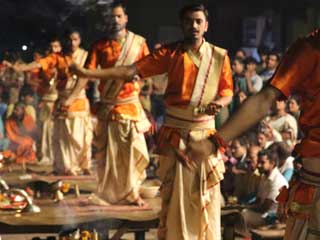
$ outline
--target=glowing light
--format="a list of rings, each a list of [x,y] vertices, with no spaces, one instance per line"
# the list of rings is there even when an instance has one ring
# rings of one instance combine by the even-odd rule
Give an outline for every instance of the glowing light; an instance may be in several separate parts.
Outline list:
[[[23,51],[27,51],[28,48],[27,45],[22,45],[22,49]]]

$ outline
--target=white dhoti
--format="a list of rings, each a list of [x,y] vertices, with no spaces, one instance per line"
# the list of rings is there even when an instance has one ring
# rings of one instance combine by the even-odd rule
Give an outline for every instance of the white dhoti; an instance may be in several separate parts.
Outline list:
[[[139,122],[126,119],[113,120],[99,119],[96,131],[97,136],[96,139],[97,153],[96,153],[98,177],[99,181],[98,185],[97,194],[100,198],[110,203],[117,204],[135,202],[139,197],[139,189],[142,182],[146,177],[146,173],[145,170],[149,163],[149,157],[146,142],[144,136],[144,131],[141,131]],[[147,120],[148,127],[150,123]]]
[[[161,147],[161,155],[160,160],[159,175],[162,182],[161,190],[162,208],[160,216],[159,239],[200,240],[221,240],[221,215],[221,201],[220,182],[223,178],[223,174],[225,170],[223,161],[221,157],[213,156],[199,164],[196,169],[191,170],[183,166],[177,159],[172,147]],[[207,138],[212,134],[214,125],[214,120],[210,119],[206,122],[197,124],[203,127],[203,130],[196,130],[184,129],[184,120],[176,123],[180,128],[169,128],[179,135],[179,149],[184,150],[189,139],[198,141]],[[167,140],[160,135],[160,140],[169,143],[171,142],[170,136]],[[168,116],[165,125],[168,125]],[[166,130],[163,134],[166,135]]]
[[[88,108],[86,111],[78,112],[67,112],[66,116],[56,117],[54,121],[54,140],[53,144],[54,152],[54,170],[59,174],[63,174],[71,172],[76,174],[84,170],[90,170],[91,166],[91,146],[93,135],[93,130],[92,126],[91,117]]]
[[[53,139],[54,123],[52,115],[55,99],[56,101],[57,95],[55,94],[46,94],[42,99],[40,111],[39,114],[39,119],[41,126],[41,138],[40,142],[41,146],[40,145],[41,151],[41,158],[40,163],[51,164],[53,163],[53,155],[54,157],[53,148]]]

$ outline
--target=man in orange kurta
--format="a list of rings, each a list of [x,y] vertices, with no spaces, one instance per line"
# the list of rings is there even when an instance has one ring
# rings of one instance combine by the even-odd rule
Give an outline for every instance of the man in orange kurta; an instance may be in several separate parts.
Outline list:
[[[281,61],[279,66],[269,84],[258,94],[247,99],[237,112],[219,131],[212,139],[214,144],[207,142],[193,143],[194,147],[193,152],[200,152],[205,155],[210,154],[211,150],[219,147],[224,147],[225,143],[238,136],[258,122],[262,118],[267,115],[273,103],[279,98],[283,99],[288,97],[292,94],[296,94],[301,97],[302,107],[301,115],[299,119],[299,124],[305,136],[300,143],[295,146],[294,153],[297,157],[296,160],[302,167],[299,171],[299,175],[295,180],[291,182],[289,189],[283,188],[277,199],[279,203],[278,213],[280,218],[287,219],[286,226],[285,240],[311,240],[320,239],[320,129],[320,93],[319,89],[320,63],[320,30],[318,29],[307,37],[297,40],[288,50]],[[203,146],[201,147],[196,150],[194,146]]]
[[[52,118],[54,118],[54,127],[52,144],[54,152],[53,158],[54,170],[56,174],[65,175],[76,175],[80,173],[90,174],[90,161],[91,133],[91,125],[90,118],[89,103],[84,91],[79,92],[75,92],[73,88],[77,85],[78,79],[69,72],[69,66],[73,60],[79,64],[86,62],[82,57],[77,57],[73,54],[66,54],[54,51],[47,56],[29,64],[20,64],[12,66],[16,71],[29,71],[37,68],[42,69],[44,73],[51,72],[55,73],[48,82],[58,90],[58,97],[53,114]],[[69,104],[64,107],[64,102],[69,98]]]
[[[208,27],[208,13],[203,5],[193,4],[182,9],[180,17],[185,40],[164,46],[134,64],[129,66],[92,71],[78,68],[78,73],[93,77],[101,77],[106,83],[110,82],[110,78],[123,78],[129,80],[134,74],[138,74],[142,77],[147,77],[159,74],[168,73],[168,86],[165,94],[166,112],[165,121],[159,133],[160,161],[159,174],[162,181],[161,191],[162,205],[160,220],[159,239],[204,240],[221,240],[220,217],[221,196],[220,189],[220,182],[223,178],[224,164],[221,157],[213,155],[209,156],[201,162],[185,161],[182,157],[184,151],[188,151],[187,146],[190,141],[198,141],[209,138],[215,131],[214,113],[216,113],[218,108],[229,104],[232,98],[233,92],[232,76],[229,58],[226,51],[205,41],[203,37]]]
[[[34,162],[36,159],[36,154],[34,150],[35,145],[35,141],[37,137],[37,129],[36,124],[32,117],[26,114],[24,109],[24,105],[19,103],[15,105],[13,114],[7,120],[5,124],[7,135],[10,141],[10,150],[16,153],[16,163],[23,163]]]
[[[148,130],[150,124],[147,119],[139,101],[139,97],[140,87],[138,82],[120,83],[116,81],[108,82],[101,81],[99,86],[100,96],[100,105],[97,112],[98,123],[95,130],[96,138],[95,142],[98,150],[95,156],[98,162],[98,174],[99,182],[96,194],[98,197],[110,203],[119,204],[131,203],[142,205],[143,201],[140,196],[139,192],[140,184],[146,178],[145,170],[149,161],[148,151],[144,137],[144,132]],[[112,7],[112,13],[114,20],[114,30],[111,34],[110,38],[97,41],[93,46],[89,56],[88,69],[94,69],[98,67],[105,68],[124,65],[129,65],[147,55],[149,52],[145,39],[138,35],[126,30],[127,18],[125,6],[119,3],[115,3]]]

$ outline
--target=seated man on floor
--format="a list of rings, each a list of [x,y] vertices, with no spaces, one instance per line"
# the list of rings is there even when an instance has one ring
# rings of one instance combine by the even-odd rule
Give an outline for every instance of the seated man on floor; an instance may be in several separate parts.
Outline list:
[[[230,216],[230,220],[235,222],[235,230],[237,233],[246,237],[250,236],[250,229],[274,223],[276,219],[277,204],[276,197],[278,196],[280,189],[284,186],[288,187],[288,183],[279,170],[277,166],[278,159],[278,155],[274,152],[269,149],[265,150],[261,150],[258,155],[258,168],[262,176],[256,201],[238,214]]]
[[[246,158],[247,169],[245,173],[236,175],[235,180],[235,187],[234,196],[236,196],[238,200],[238,203],[243,204],[248,204],[253,203],[256,199],[257,192],[258,192],[261,179],[261,175],[258,169],[258,156],[259,152],[261,149],[259,146],[253,145],[248,148],[248,152]]]
[[[35,144],[35,140],[37,137],[38,133],[35,121],[31,116],[25,113],[25,105],[20,103],[15,104],[13,113],[7,120],[5,124],[5,128],[7,133],[7,136],[10,141],[10,145],[9,149],[16,153],[17,158],[15,162],[19,163],[34,162],[36,159],[36,154],[34,150]]]

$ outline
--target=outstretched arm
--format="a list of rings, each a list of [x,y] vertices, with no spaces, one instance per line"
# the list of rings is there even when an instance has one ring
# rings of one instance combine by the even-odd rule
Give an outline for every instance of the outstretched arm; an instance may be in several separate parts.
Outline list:
[[[12,68],[16,71],[21,72],[29,71],[35,69],[40,68],[43,66],[40,63],[36,62],[32,62],[28,64],[13,64],[6,61],[3,61],[4,65]]]
[[[230,119],[223,125],[219,131],[219,135],[227,142],[239,136],[253,126],[267,115],[272,105],[277,98],[281,95],[280,91],[272,86],[268,86],[258,93],[258,94],[248,98],[241,106],[236,113],[232,115]]]
[[[118,80],[116,79],[129,81],[133,79],[134,75],[138,74],[137,73],[137,70],[135,66],[136,65],[114,67],[103,69],[87,69],[79,66],[79,65],[74,64],[71,66],[71,70],[76,74],[81,77],[96,78],[100,79],[101,81],[105,81],[111,79],[116,80]]]

